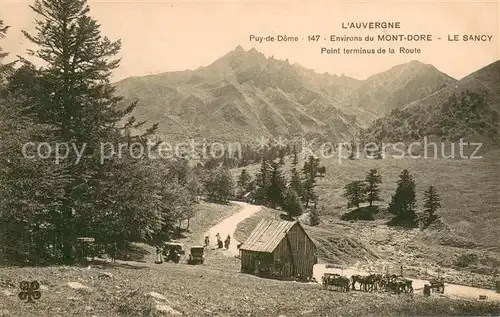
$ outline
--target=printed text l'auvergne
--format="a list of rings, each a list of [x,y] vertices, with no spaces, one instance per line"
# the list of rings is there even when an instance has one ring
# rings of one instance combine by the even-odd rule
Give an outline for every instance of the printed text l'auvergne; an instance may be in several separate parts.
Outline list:
[[[385,22],[342,22],[341,26],[342,26],[343,29],[401,29],[400,22],[387,22],[383,21]]]

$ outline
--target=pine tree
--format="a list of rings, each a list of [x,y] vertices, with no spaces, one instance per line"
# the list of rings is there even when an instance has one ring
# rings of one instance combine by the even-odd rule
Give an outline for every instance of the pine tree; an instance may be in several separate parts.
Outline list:
[[[441,208],[441,201],[437,191],[434,186],[430,186],[424,193],[424,212],[426,215],[426,221],[425,225],[426,227],[430,225],[433,221],[437,219],[437,217],[435,214],[438,209]]]
[[[302,171],[304,177],[304,181],[302,186],[303,190],[302,201],[304,202],[306,209],[309,205],[309,202],[313,201],[318,197],[314,191],[316,180],[318,173],[319,163],[319,159],[320,158],[316,159],[311,155],[308,160],[304,164]]]
[[[210,175],[205,182],[205,190],[207,194],[207,197],[210,201],[220,203],[227,203],[231,199],[233,192],[233,187],[234,187],[231,173],[227,168],[221,167],[213,171],[212,171]]]
[[[286,148],[284,147],[279,147],[278,153],[279,163],[282,167],[285,164],[284,159],[286,155]]]
[[[324,175],[326,172],[326,167],[324,166],[320,166],[318,169],[318,173],[319,175],[317,176],[324,177]]]
[[[355,181],[348,184],[344,187],[344,190],[343,197],[347,199],[348,203],[347,204],[347,208],[349,208],[354,207],[359,208],[361,203],[366,201],[366,184],[362,181]]]
[[[416,216],[415,212],[416,204],[416,185],[411,174],[405,168],[399,176],[398,185],[394,195],[392,196],[388,211],[396,216],[390,223],[390,224],[410,226],[416,226]]]
[[[186,188],[191,196],[191,198],[194,202],[198,203],[199,201],[199,196],[201,196],[203,192],[203,187],[202,182],[203,180],[201,175],[193,170],[191,170],[189,174],[188,179],[186,184]]]
[[[62,189],[68,178],[67,172],[63,166],[36,156],[32,148],[25,148],[26,152],[22,151],[24,146],[35,140],[49,140],[51,132],[47,127],[36,125],[31,118],[24,116],[22,112],[24,96],[20,94],[15,95],[9,92],[10,80],[13,74],[12,69],[13,63],[6,64],[1,62],[7,55],[0,46],[0,134],[2,138],[0,145],[0,171],[0,214],[0,262],[27,263],[34,264],[57,258],[58,250],[57,245],[59,241],[54,227],[49,220],[58,217],[54,210],[62,196]],[[4,38],[8,28],[0,20],[0,41]]]
[[[275,208],[283,205],[283,196],[285,188],[285,179],[282,173],[281,169],[280,164],[276,162],[271,162],[271,169],[269,181],[269,186],[267,192],[267,196],[266,194],[268,204],[271,208]]]
[[[374,201],[381,201],[380,196],[380,191],[379,184],[383,183],[382,182],[382,179],[380,173],[379,175],[377,169],[371,169],[367,175],[365,180],[367,184],[366,189],[366,201],[369,202],[369,206],[372,206]]]
[[[136,104],[120,109],[117,104],[123,99],[115,94],[115,89],[110,82],[111,71],[119,66],[119,60],[115,58],[121,47],[120,41],[113,42],[101,36],[99,23],[89,16],[89,8],[85,0],[36,0],[31,8],[40,18],[36,20],[35,35],[23,31],[26,38],[38,47],[30,54],[44,62],[45,66],[36,69],[35,94],[30,95],[25,104],[36,117],[37,122],[54,127],[53,140],[60,143],[65,142],[84,150],[83,159],[79,164],[66,164],[65,170],[70,176],[63,185],[64,196],[55,203],[54,212],[59,215],[53,224],[60,233],[61,249],[65,262],[74,261],[73,251],[77,235],[87,235],[91,232],[108,235],[110,239],[120,239],[121,244],[130,239],[147,237],[160,226],[162,209],[154,195],[157,191],[151,182],[145,179],[149,175],[145,161],[129,159],[101,161],[101,145],[107,143],[140,142],[145,145],[147,136],[155,132],[155,125],[144,134],[127,140],[122,132],[128,129],[141,127],[144,123],[137,123],[133,117],[126,119]],[[76,162],[76,155],[71,151],[67,161]],[[130,220],[137,220],[132,228]],[[104,229],[105,222],[110,225]],[[136,154],[138,150],[130,150]]]
[[[291,188],[287,188],[284,193],[283,210],[287,213],[291,220],[303,214],[303,207],[300,199],[296,192]]]
[[[238,194],[239,198],[243,197],[243,196],[248,190],[250,186],[251,181],[251,177],[249,173],[248,173],[246,169],[243,169],[241,172],[237,181]]]
[[[349,153],[348,159],[351,160],[353,160],[357,158],[355,152],[356,146],[355,148],[355,144],[356,143],[352,142],[349,149],[350,150]]]
[[[3,63],[2,60],[9,55],[8,54],[8,53],[3,51],[0,45],[0,86],[2,86],[3,87],[6,83],[6,78],[8,77],[12,74],[14,62],[8,63]],[[3,20],[0,19],[0,40],[3,40],[5,37],[9,28],[9,26],[5,26]]]
[[[313,205],[313,208],[311,208],[309,216],[309,222],[310,226],[316,226],[320,224],[320,219],[319,215],[320,211],[318,210],[317,201],[315,201]]]
[[[267,204],[267,195],[269,187],[270,181],[270,166],[267,159],[265,155],[262,158],[260,170],[256,177],[256,184],[255,200],[259,203],[265,205]]]
[[[302,197],[303,193],[302,181],[300,177],[299,173],[297,169],[298,160],[298,156],[297,151],[295,145],[293,147],[293,158],[291,168],[291,172],[290,187],[295,190],[295,192],[300,196],[298,197]]]

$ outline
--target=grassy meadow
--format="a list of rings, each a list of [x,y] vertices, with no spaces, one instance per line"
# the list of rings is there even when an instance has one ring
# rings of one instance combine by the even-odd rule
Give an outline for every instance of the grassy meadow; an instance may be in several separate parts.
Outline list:
[[[495,151],[477,154],[483,157],[479,159],[434,159],[431,152],[430,158],[376,159],[361,158],[353,160],[341,159],[335,157],[321,159],[320,164],[326,166],[326,176],[317,179],[316,191],[324,208],[319,227],[307,227],[311,234],[319,243],[320,255],[324,261],[345,265],[358,265],[366,269],[381,271],[390,270],[402,263],[410,274],[416,277],[424,277],[428,274],[436,275],[438,271],[447,278],[448,282],[492,288],[494,277],[500,264],[500,245],[497,240],[500,235],[500,215],[498,211],[500,186],[500,151]],[[437,212],[441,219],[427,230],[389,228],[383,224],[391,218],[385,210],[395,189],[399,174],[404,169],[408,169],[416,181],[418,210],[423,210],[423,191],[431,185],[435,186],[442,200],[442,208]],[[378,203],[381,211],[376,221],[366,221],[350,222],[340,220],[340,216],[348,211],[345,200],[342,196],[346,184],[355,180],[362,180],[371,168],[376,168],[382,176],[381,193],[382,202]],[[259,219],[255,218],[238,228],[240,232],[246,225],[246,232],[251,231],[253,223],[257,223]],[[253,175],[258,172],[260,165],[254,165],[246,168]],[[285,173],[289,173],[291,159],[285,159]],[[233,171],[236,178],[241,168]],[[254,217],[270,217],[261,213]]]
[[[320,285],[268,280],[245,274],[239,273],[239,260],[225,255],[219,250],[208,250],[206,264],[199,266],[189,266],[183,261],[178,264],[168,263],[154,264],[154,248],[139,244],[143,257],[137,261],[120,261],[116,263],[93,262],[89,266],[1,267],[0,272],[0,317],[62,316],[123,317],[192,316],[344,316],[413,316],[417,315],[434,316],[499,315],[498,303],[460,300],[436,297],[425,298],[419,294],[411,296],[352,292],[348,294],[323,290]],[[197,215],[190,221],[190,230],[184,232],[184,237],[178,239],[187,247],[202,241],[204,233],[214,224],[238,211],[240,207],[233,205],[222,206],[213,204],[201,203]],[[41,298],[33,303],[23,303],[17,296],[19,282],[23,280],[36,280],[40,282]],[[246,224],[248,229],[263,217],[279,217],[277,211],[265,209],[240,225],[236,238],[243,240],[250,232],[240,229]],[[112,277],[100,279],[99,275],[106,271]],[[314,234],[316,238],[322,235]]]
[[[85,267],[5,268],[1,270],[2,280],[37,279],[42,283],[42,297],[34,303],[23,303],[16,296],[17,289],[1,287],[0,294],[0,317],[62,316],[137,317],[180,316],[373,316],[463,316],[496,315],[500,312],[497,303],[459,300],[436,297],[425,298],[419,294],[412,296],[399,296],[384,294],[373,294],[358,292],[343,293],[323,290],[320,285],[316,285],[268,280],[237,272],[237,266],[235,261],[230,267],[221,268],[210,265],[196,266],[167,263],[157,265],[150,263],[135,263]],[[98,279],[98,275],[103,270],[112,274],[112,279]],[[85,288],[75,289],[69,286],[67,282],[78,282]],[[209,254],[209,259],[218,257],[222,260],[224,256],[215,251]]]

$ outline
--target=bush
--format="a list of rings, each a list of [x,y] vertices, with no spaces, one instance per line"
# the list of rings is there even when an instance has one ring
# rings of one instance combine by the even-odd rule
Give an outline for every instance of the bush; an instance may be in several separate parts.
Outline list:
[[[463,268],[468,267],[468,266],[477,264],[478,258],[479,257],[475,254],[471,253],[467,254],[464,254],[459,256],[455,262],[455,266]]]
[[[354,220],[360,220],[371,221],[375,220],[374,214],[378,213],[378,211],[379,211],[377,206],[368,206],[366,207],[361,207],[346,213],[341,216],[341,220],[347,221]]]

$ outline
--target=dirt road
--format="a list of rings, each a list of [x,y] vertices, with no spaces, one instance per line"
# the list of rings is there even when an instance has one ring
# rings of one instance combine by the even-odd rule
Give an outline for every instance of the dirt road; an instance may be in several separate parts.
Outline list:
[[[215,242],[215,235],[219,232],[223,241],[228,234],[231,236],[231,242],[229,250],[224,251],[226,255],[231,256],[239,255],[238,254],[237,244],[240,243],[234,239],[234,233],[237,227],[238,223],[253,215],[261,209],[261,207],[241,202],[234,202],[242,207],[242,210],[235,214],[225,219],[210,229],[207,233],[210,237],[211,243]],[[488,300],[500,301],[500,294],[491,290],[452,284],[445,284],[445,296],[453,298],[459,298],[478,299],[479,295],[486,295]],[[349,277],[356,274],[361,275],[366,275],[370,273],[361,271],[349,269],[344,270],[332,268],[327,268],[325,264],[316,264],[313,269],[313,275],[317,281],[321,281],[321,276],[326,272],[338,273]],[[412,279],[414,288],[416,293],[422,293],[423,287],[428,281],[416,279]]]
[[[492,290],[490,290],[472,287],[445,283],[445,296],[452,298],[459,298],[478,299],[479,295],[486,295],[488,300],[500,301],[500,294]],[[323,274],[327,272],[340,274],[345,276],[360,275],[367,275],[370,273],[367,272],[350,269],[343,270],[334,268],[326,268],[326,264],[318,264],[314,266],[313,273],[316,280],[320,281]],[[425,284],[430,283],[426,280],[414,279],[410,278],[413,282],[413,288],[416,293],[422,293]]]
[[[211,228],[205,235],[208,235],[210,238],[210,244],[213,245],[217,243],[216,236],[218,232],[224,242],[228,234],[231,238],[229,248],[228,250],[224,250],[224,253],[231,256],[235,256],[239,254],[237,246],[240,242],[234,238],[234,233],[237,227],[238,223],[250,217],[254,214],[261,210],[261,206],[252,205],[241,202],[232,202],[241,206],[242,210],[235,214],[223,220],[219,223]]]

